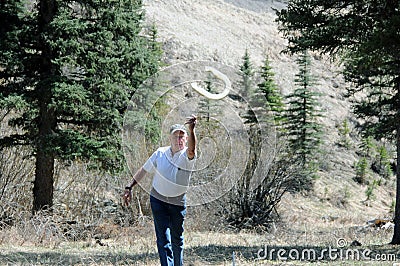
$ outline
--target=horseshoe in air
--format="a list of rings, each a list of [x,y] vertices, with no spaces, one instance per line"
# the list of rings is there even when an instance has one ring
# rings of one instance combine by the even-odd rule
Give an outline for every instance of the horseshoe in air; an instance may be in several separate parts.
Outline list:
[[[204,71],[208,71],[214,74],[216,77],[224,82],[225,86],[224,90],[220,93],[211,93],[200,86],[195,82],[191,83],[192,88],[194,89],[200,94],[206,97],[207,98],[214,100],[219,100],[227,96],[229,93],[231,89],[231,83],[228,77],[219,71],[212,67],[208,66],[206,66]]]

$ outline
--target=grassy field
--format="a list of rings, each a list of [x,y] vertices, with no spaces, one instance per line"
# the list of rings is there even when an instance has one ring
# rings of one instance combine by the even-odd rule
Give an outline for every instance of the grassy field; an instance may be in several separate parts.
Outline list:
[[[309,265],[313,264],[336,265],[394,265],[395,261],[391,254],[397,254],[397,260],[400,261],[398,248],[384,245],[342,248],[342,254],[338,248],[332,247],[332,253],[323,259],[319,258],[321,250],[330,248],[327,246],[303,246],[279,244],[272,244],[280,240],[269,241],[262,236],[251,234],[229,234],[211,233],[191,232],[186,234],[187,242],[185,255],[186,265],[233,265],[233,261],[238,265]],[[157,255],[154,245],[154,238],[150,237],[139,237],[130,243],[113,240],[102,241],[101,245],[95,241],[89,242],[73,242],[59,243],[57,247],[43,247],[31,245],[1,245],[0,261],[2,265],[158,265]],[[380,254],[379,258],[385,261],[371,261],[357,258],[355,251],[357,247],[360,253],[367,248],[371,250],[370,258],[373,259],[376,254]],[[314,250],[319,253],[316,258],[304,256],[305,262],[300,260],[303,250]],[[263,258],[267,249],[270,254],[275,250],[271,258]],[[285,254],[281,251],[282,258],[276,258],[277,250],[286,250]],[[352,249],[353,253],[349,254],[348,249]]]
[[[356,228],[344,225],[337,221],[323,222],[316,224],[306,224],[296,223],[291,226],[287,223],[283,224],[278,224],[275,233],[261,232],[198,231],[198,220],[192,217],[187,220],[185,236],[185,265],[234,265],[268,265],[396,265],[396,260],[400,262],[400,252],[398,247],[386,244],[390,241],[392,231],[361,226]],[[49,229],[39,228],[30,228],[36,232],[11,227],[1,231],[0,260],[0,265],[158,265],[158,260],[152,223],[150,219],[145,219],[140,224],[130,227],[120,227],[113,225],[104,225],[102,229],[102,238],[94,235],[83,241],[71,241],[49,234]],[[359,241],[363,246],[350,246],[353,240]],[[363,253],[367,258],[362,258]]]

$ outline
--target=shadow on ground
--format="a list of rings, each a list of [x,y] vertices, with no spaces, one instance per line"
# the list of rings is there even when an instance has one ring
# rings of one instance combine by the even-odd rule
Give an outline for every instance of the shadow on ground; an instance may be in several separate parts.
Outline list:
[[[123,253],[116,253],[98,250],[100,251],[97,253],[91,252],[86,253],[72,254],[64,252],[53,251],[47,252],[7,252],[7,254],[0,254],[0,265],[50,265],[54,266],[75,265],[127,265],[145,265],[147,261],[158,260],[158,255],[154,253],[131,254]]]

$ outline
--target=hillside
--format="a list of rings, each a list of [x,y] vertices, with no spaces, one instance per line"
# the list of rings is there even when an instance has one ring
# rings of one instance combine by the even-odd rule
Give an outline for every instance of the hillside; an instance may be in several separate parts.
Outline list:
[[[275,76],[275,80],[284,95],[293,90],[293,81],[297,70],[295,58],[281,52],[286,42],[279,33],[272,8],[281,8],[285,5],[282,1],[254,0],[206,0],[200,1],[180,0],[144,0],[147,19],[151,23],[155,23],[165,51],[165,62],[170,65],[193,60],[211,60],[237,68],[247,48],[254,66],[259,67],[264,59],[264,54],[268,54]],[[317,90],[323,94],[321,102],[326,113],[322,122],[325,127],[326,137],[325,141],[324,168],[315,184],[315,192],[308,196],[287,195],[281,205],[281,213],[286,220],[298,221],[300,227],[305,225],[310,226],[316,221],[330,221],[332,226],[342,226],[364,225],[366,221],[376,218],[384,218],[391,217],[389,213],[394,195],[395,184],[393,179],[386,181],[374,190],[374,200],[367,202],[365,192],[367,187],[356,184],[353,180],[355,174],[354,165],[358,159],[356,151],[337,146],[339,137],[337,128],[347,118],[350,122],[350,127],[354,128],[357,122],[350,113],[350,104],[342,95],[347,85],[338,73],[338,67],[327,59],[314,54],[312,64],[312,74],[318,77]],[[351,135],[353,149],[360,143],[354,130]]]

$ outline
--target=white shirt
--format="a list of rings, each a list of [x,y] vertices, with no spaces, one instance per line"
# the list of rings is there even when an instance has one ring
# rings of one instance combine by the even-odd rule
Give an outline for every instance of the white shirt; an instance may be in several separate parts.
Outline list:
[[[187,146],[182,150],[177,152],[172,156],[171,146],[158,148],[143,165],[144,170],[149,173],[154,174],[152,186],[159,194],[168,197],[175,197],[186,193],[189,184],[191,173],[194,167],[194,159],[190,160],[187,155]]]

